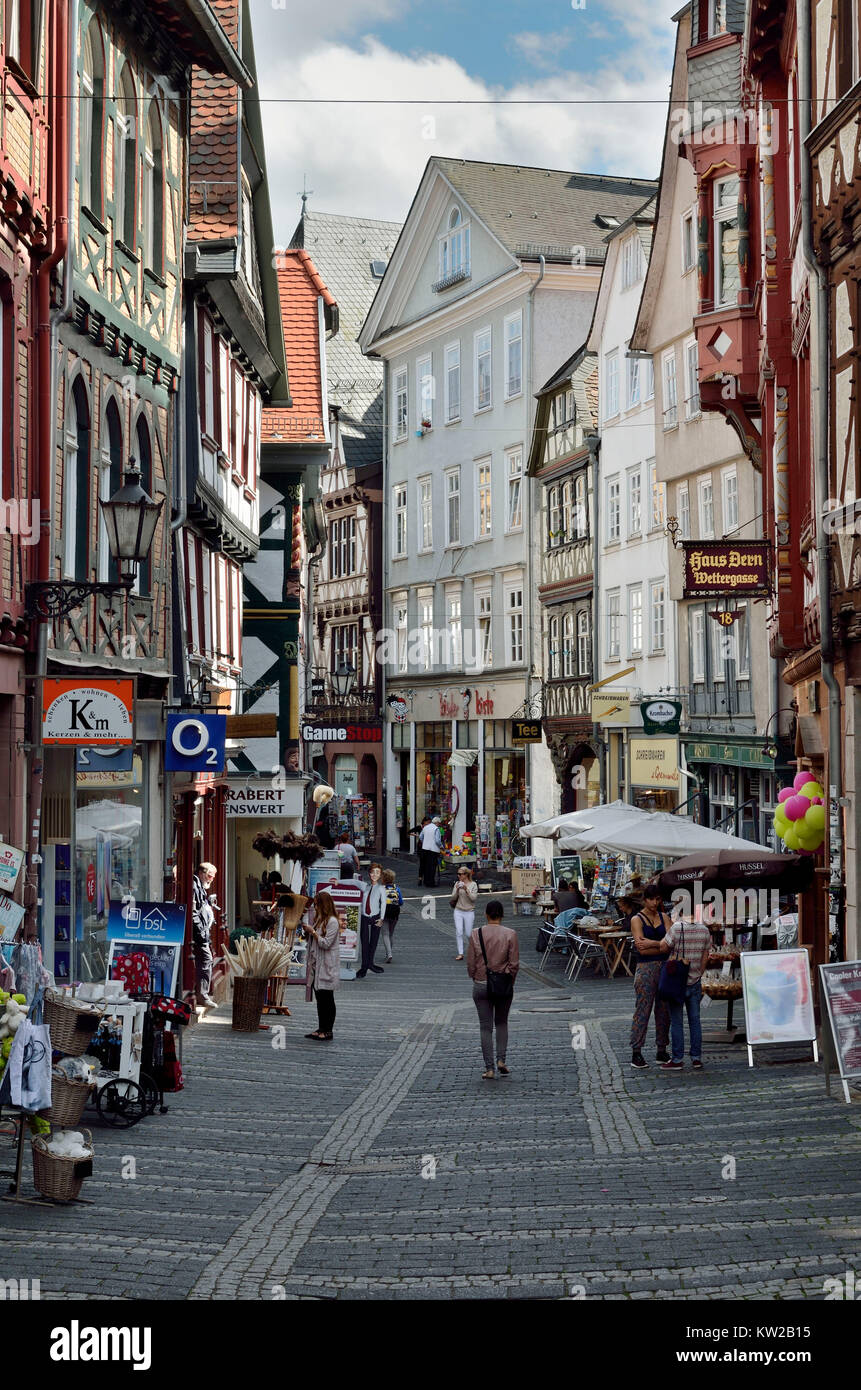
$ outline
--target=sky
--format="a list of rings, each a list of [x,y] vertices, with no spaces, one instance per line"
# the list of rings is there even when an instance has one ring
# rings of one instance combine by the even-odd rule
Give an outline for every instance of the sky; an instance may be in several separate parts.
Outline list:
[[[677,9],[652,0],[487,0],[289,0],[250,0],[276,244],[286,244],[297,225],[302,187],[312,190],[307,204],[316,210],[403,221],[428,159],[434,155],[523,164],[577,171],[656,178],[659,170],[676,28],[669,17]],[[446,101],[490,104],[446,105]]]

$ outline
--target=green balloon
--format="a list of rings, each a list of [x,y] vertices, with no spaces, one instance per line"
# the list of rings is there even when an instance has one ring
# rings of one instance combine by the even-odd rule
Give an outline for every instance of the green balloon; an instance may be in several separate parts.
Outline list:
[[[824,797],[825,793],[823,787],[817,782],[810,782],[803,785],[797,794],[803,796],[808,799],[812,799],[815,797]]]
[[[822,805],[812,805],[804,815],[803,822],[806,827],[810,827],[818,832],[824,831],[826,822],[826,808]]]
[[[791,850],[796,850],[802,847],[799,835],[794,825],[790,825],[783,836],[784,843]]]

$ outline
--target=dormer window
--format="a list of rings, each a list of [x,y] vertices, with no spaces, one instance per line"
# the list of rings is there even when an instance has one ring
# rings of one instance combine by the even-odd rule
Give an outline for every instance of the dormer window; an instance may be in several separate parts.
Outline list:
[[[621,225],[617,216],[605,214],[597,214],[594,219],[597,226],[603,229],[610,230]]]
[[[434,287],[437,290],[445,289],[470,275],[470,223],[464,222],[460,209],[454,206],[449,214],[446,227],[439,239],[439,278]]]

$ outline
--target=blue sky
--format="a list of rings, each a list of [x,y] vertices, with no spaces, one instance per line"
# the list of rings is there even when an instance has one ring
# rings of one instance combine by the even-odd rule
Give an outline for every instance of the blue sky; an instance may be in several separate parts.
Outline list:
[[[317,0],[250,0],[261,95],[302,97],[302,104],[263,104],[276,241],[286,240],[295,224],[305,174],[318,210],[402,220],[429,157],[433,154],[654,178],[658,174],[675,35],[670,9],[636,0],[587,0],[575,9],[569,0],[496,0],[496,4],[444,0]],[[418,104],[369,105],[369,97],[418,99]],[[505,104],[552,100],[578,100],[576,105]],[[336,105],[331,97],[356,99],[356,104]]]

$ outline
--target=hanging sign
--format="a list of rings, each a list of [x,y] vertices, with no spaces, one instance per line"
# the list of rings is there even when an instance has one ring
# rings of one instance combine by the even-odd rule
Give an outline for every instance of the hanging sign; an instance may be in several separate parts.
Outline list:
[[[752,1045],[797,1042],[815,1042],[816,1034],[808,952],[802,948],[779,951],[742,952],[740,959],[749,1057],[749,1065],[753,1065],[751,1049]]]
[[[851,1103],[847,1082],[850,1078],[861,1082],[861,961],[831,963],[819,966],[822,995],[825,999],[834,1047],[834,1052],[843,1086],[845,1101]]]
[[[130,899],[124,902],[111,902],[107,926],[107,941],[151,941],[166,944],[182,944],[185,935],[186,907],[180,904]]]
[[[24,857],[25,852],[5,843],[0,843],[0,892],[9,893],[13,891]]]
[[[46,678],[43,682],[42,711],[42,742],[47,745],[88,745],[99,743],[128,745],[133,743],[133,719],[134,681],[130,679],[103,680]]]
[[[222,773],[224,766],[227,716],[222,714],[185,713],[170,713],[167,718],[165,757],[165,771]]]
[[[540,743],[542,739],[542,725],[541,720],[512,719],[512,739],[514,744],[523,743]]]
[[[682,541],[684,560],[684,598],[714,595],[766,595],[770,593],[769,548],[767,541]]]
[[[12,941],[25,913],[25,908],[7,896],[0,894],[0,928],[2,928],[2,936],[4,941]]]
[[[604,725],[627,725],[630,720],[630,696],[627,692],[614,694],[605,692],[598,693],[593,691],[591,697],[591,714],[592,722]]]
[[[334,742],[362,742],[377,743],[382,742],[382,725],[380,721],[347,724],[331,724],[303,723],[301,729],[302,739],[304,743],[315,742],[325,743]]]
[[[682,702],[677,700],[655,699],[640,703],[640,709],[645,733],[649,735],[664,734],[678,734],[680,729],[680,722],[682,711]]]

